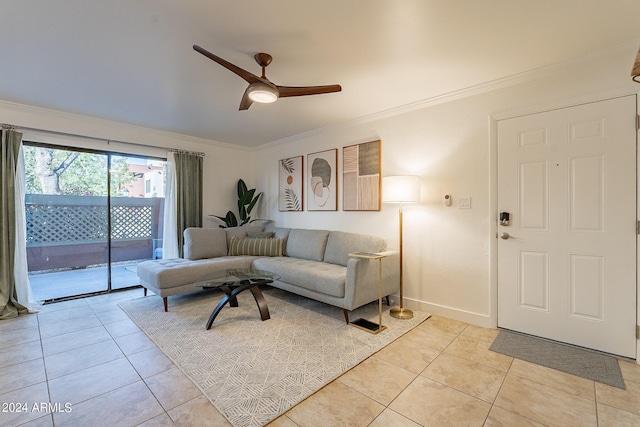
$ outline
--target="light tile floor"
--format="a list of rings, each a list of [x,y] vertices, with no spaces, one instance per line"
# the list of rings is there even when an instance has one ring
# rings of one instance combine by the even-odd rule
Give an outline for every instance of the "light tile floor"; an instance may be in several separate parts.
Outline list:
[[[620,361],[627,389],[621,390],[490,352],[489,347],[497,332],[440,317],[433,317],[322,389],[271,423],[269,427],[350,426],[640,426],[640,366],[628,361]],[[122,300],[142,296],[142,289],[46,305],[40,313],[0,322],[0,426],[205,426],[229,426],[227,422],[201,393],[117,306]]]

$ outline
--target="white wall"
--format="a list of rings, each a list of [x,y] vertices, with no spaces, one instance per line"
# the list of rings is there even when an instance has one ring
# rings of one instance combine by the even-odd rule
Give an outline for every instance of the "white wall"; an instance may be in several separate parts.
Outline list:
[[[248,149],[218,142],[196,138],[84,116],[0,101],[0,122],[12,125],[23,131],[25,140],[29,139],[53,144],[87,148],[124,153],[165,157],[168,149],[178,149],[205,153],[203,179],[203,210],[205,227],[217,227],[221,222],[207,215],[214,214],[224,216],[229,209],[236,211],[236,186],[238,179],[243,178],[248,182],[252,181],[251,168],[247,167],[251,154]],[[81,135],[76,137],[70,135]]]
[[[588,97],[637,92],[640,87],[631,81],[629,74],[638,46],[620,47],[605,57],[591,58],[521,76],[524,81],[514,85],[396,115],[359,121],[293,138],[265,146],[254,153],[254,182],[266,195],[259,215],[275,220],[277,226],[332,229],[380,235],[388,239],[392,248],[398,248],[398,214],[395,205],[384,205],[381,212],[343,212],[341,196],[342,147],[381,138],[383,154],[382,167],[383,175],[416,174],[421,176],[421,203],[404,208],[405,294],[407,307],[424,310],[484,326],[496,326],[494,262],[495,220],[495,185],[494,172],[495,143],[491,135],[491,116],[497,113],[580,103]],[[339,148],[338,177],[339,201],[338,212],[279,212],[277,204],[278,160],[333,148]],[[471,209],[458,209],[459,197],[472,197]],[[444,207],[443,197],[450,193],[454,199],[451,207]]]

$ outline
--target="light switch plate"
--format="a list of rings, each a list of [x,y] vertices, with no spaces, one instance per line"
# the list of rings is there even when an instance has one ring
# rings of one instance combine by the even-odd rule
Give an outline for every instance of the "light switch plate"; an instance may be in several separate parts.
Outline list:
[[[461,197],[459,200],[459,208],[462,209],[470,209],[471,207],[471,197]]]

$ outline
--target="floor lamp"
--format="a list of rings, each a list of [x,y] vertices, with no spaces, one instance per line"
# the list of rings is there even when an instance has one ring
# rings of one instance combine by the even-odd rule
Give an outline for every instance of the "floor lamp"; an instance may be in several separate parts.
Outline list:
[[[404,319],[410,319],[414,316],[412,311],[403,307],[403,218],[402,205],[405,203],[415,203],[419,201],[420,195],[420,176],[389,176],[383,178],[383,203],[399,203],[399,279],[399,286],[400,298],[399,307],[395,307],[390,310],[390,315],[395,318]]]

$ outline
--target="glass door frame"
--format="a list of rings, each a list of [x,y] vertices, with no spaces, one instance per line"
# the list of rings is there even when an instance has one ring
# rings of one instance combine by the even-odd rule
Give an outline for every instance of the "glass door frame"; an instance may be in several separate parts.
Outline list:
[[[107,228],[106,233],[106,268],[107,272],[105,289],[72,295],[68,295],[46,299],[42,302],[45,304],[103,294],[127,290],[140,287],[142,285],[138,284],[114,289],[112,281],[113,277],[113,199],[116,195],[112,194],[112,157],[135,158],[150,161],[168,162],[166,158],[156,156],[137,154],[131,154],[123,152],[95,149],[65,145],[51,144],[26,140],[22,142],[25,147],[37,147],[106,156],[107,169],[106,192],[106,203],[107,217],[106,224]]]

